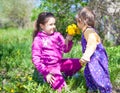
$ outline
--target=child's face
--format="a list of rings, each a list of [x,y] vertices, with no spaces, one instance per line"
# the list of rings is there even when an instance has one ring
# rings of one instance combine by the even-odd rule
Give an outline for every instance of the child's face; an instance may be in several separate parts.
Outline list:
[[[81,23],[77,18],[77,25],[81,30]]]
[[[78,19],[77,20],[77,27],[78,25],[79,29],[82,29],[84,25],[83,24],[82,20]]]
[[[43,25],[44,24],[40,24],[41,27],[43,31],[44,31],[48,34],[52,34],[55,30],[56,29],[55,22],[56,22],[54,17],[50,17],[47,22]]]

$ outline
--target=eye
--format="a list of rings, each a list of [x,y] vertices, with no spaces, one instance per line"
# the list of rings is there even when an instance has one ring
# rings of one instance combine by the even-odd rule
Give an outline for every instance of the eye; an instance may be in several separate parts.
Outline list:
[[[53,24],[50,24],[51,27]]]
[[[54,23],[53,23],[49,25],[51,25],[52,26],[56,24]]]

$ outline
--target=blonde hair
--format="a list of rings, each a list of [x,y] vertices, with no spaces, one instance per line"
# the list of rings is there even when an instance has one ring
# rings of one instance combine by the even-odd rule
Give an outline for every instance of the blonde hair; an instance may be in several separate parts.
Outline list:
[[[77,16],[76,14],[76,19],[81,20],[83,22],[85,23],[83,24],[87,24],[89,26],[94,27],[95,23],[95,15],[92,10],[88,7],[86,7],[82,8],[80,11],[79,9]]]

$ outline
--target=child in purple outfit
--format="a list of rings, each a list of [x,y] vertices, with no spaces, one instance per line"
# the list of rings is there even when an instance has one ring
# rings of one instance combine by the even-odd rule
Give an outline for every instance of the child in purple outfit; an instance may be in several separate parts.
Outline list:
[[[53,14],[49,12],[43,12],[39,14],[38,18],[35,23],[35,28],[36,28],[33,35],[32,52],[32,59],[33,63],[38,71],[39,72],[41,73],[46,81],[47,82],[51,85],[51,87],[59,92],[61,92],[62,88],[65,88],[66,86],[66,81],[65,83],[64,79],[62,75],[62,73],[63,71],[66,75],[71,76],[77,72],[81,67],[79,60],[80,59],[72,59],[70,58],[66,59],[62,59],[63,52],[69,52],[72,47],[73,43],[72,40],[72,36],[67,35],[66,39],[64,39],[62,35],[58,32],[54,31],[56,30],[55,23],[55,18]]]
[[[112,93],[112,85],[111,85],[109,73],[108,68],[108,57],[105,49],[102,44],[99,36],[96,32],[94,26],[95,21],[93,12],[87,7],[85,7],[80,11],[79,11],[76,17],[78,27],[82,30],[82,39],[81,43],[82,45],[82,49],[83,55],[80,60],[81,64],[81,65],[85,65],[84,75],[85,75],[86,82],[88,89],[88,93],[94,93],[94,91],[99,90],[100,92],[101,93]]]

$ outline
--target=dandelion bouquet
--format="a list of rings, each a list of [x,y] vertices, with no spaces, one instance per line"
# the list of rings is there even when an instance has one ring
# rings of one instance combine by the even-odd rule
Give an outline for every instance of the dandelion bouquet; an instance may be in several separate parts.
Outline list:
[[[68,25],[66,31],[69,35],[73,36],[77,34],[80,34],[80,31],[76,24],[70,24],[72,25]]]

